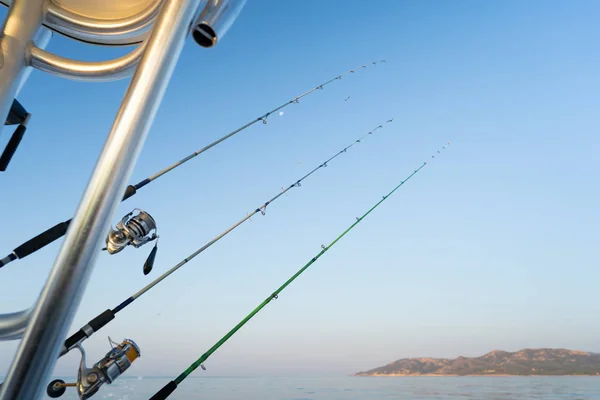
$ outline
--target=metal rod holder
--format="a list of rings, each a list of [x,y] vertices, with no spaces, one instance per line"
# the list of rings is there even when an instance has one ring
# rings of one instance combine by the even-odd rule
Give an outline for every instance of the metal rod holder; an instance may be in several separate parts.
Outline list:
[[[47,281],[31,313],[31,318],[6,378],[0,390],[0,400],[33,400],[39,397],[57,360],[61,345],[78,307],[91,273],[105,234],[120,202],[123,193],[182,49],[186,35],[200,4],[200,0],[165,0],[159,9],[145,48],[124,98],[100,157],[70,226]],[[14,0],[4,27],[19,23],[17,17],[30,23],[29,30],[23,31],[31,37],[42,24],[43,0]]]

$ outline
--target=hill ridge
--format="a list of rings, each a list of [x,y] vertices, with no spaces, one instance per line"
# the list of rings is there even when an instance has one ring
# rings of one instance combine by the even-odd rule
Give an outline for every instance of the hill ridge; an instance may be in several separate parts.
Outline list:
[[[424,357],[399,359],[383,366],[353,374],[353,376],[453,376],[476,375],[494,376],[503,375],[600,375],[600,353],[596,353],[560,348],[525,348],[514,352],[510,352],[502,350],[493,350],[479,357],[468,357],[460,356],[452,359]]]

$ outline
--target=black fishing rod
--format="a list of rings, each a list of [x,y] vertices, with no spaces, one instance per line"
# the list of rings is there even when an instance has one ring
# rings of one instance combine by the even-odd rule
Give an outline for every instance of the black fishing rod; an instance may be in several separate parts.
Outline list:
[[[18,147],[22,140],[27,128],[27,124],[31,116],[31,114],[23,107],[19,101],[15,98],[12,104],[4,125],[18,125],[16,129],[13,133],[0,157],[0,172],[5,172]]]
[[[134,196],[138,190],[167,173],[202,153],[260,121],[266,124],[269,116],[293,103],[299,103],[299,100],[313,92],[323,88],[327,85],[347,75],[369,66],[369,63],[348,71],[315,87],[307,92],[288,101],[242,126],[179,161],[134,185],[129,185],[126,189],[122,201]],[[15,248],[12,253],[0,260],[0,268],[7,264],[18,259],[21,259],[39,250],[65,235],[65,234],[72,219],[57,224]],[[375,65],[387,61],[381,60],[379,61],[373,61],[370,65]]]
[[[375,133],[378,129],[382,129],[384,125],[393,121],[392,118],[367,133],[344,148],[299,179],[266,202],[230,227],[215,237],[162,275],[128,298],[113,309],[108,309],[97,316],[90,321],[78,331],[65,340],[64,345],[59,356],[60,357],[67,353],[72,349],[78,346],[86,339],[90,337],[104,326],[114,319],[116,314],[121,311],[141,296],[195,257],[207,249],[219,240],[259,212],[265,216],[267,206],[275,201],[291,189],[295,187],[300,187],[302,182],[318,170],[327,166],[328,163],[343,153],[356,144],[361,142],[364,138]]]
[[[355,222],[344,231],[327,246],[321,245],[322,249],[316,256],[311,259],[289,279],[282,285],[273,292],[268,297],[207,351],[176,378],[171,381],[150,398],[150,400],[162,400],[167,399],[169,395],[175,391],[180,383],[184,380],[196,369],[200,366],[205,369],[203,363],[219,348],[228,340],[252,318],[274,299],[277,299],[279,294],[332,247],[343,237],[375,209],[411,178],[427,165],[425,161],[420,167],[415,170],[406,178],[365,213],[361,217],[357,217]],[[444,145],[442,150],[446,148]]]

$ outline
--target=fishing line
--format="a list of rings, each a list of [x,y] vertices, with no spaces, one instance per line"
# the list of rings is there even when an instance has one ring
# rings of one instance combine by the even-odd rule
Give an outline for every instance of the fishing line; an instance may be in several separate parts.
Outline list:
[[[61,350],[59,357],[65,354],[96,332],[115,318],[115,315],[174,272],[246,221],[259,212],[265,216],[267,206],[272,203],[291,189],[295,187],[300,187],[302,182],[318,170],[327,167],[328,163],[340,155],[347,152],[347,150],[361,141],[368,136],[374,134],[378,129],[382,129],[386,124],[391,123],[393,118],[378,126],[350,144],[305,175],[286,188],[256,209],[237,222],[229,228],[218,235],[162,275],[128,298],[112,310],[108,309],[90,321],[78,331],[65,340],[64,346]]]
[[[224,136],[166,168],[147,178],[134,185],[129,185],[126,189],[121,202],[135,195],[138,190],[167,173],[222,142],[260,121],[266,124],[269,116],[291,104],[298,103],[300,99],[318,90],[322,89],[327,85],[342,78],[347,75],[369,66],[369,64],[365,64],[335,77],[292,99],[246,124],[238,128]],[[71,220],[72,219],[59,223],[34,237],[14,249],[12,253],[0,260],[0,268],[7,264],[18,259],[21,259],[39,250],[65,235]],[[380,63],[385,63],[385,60],[371,62],[371,66]]]
[[[282,285],[271,294],[257,307],[216,343],[205,353],[184,371],[174,380],[171,381],[150,398],[150,400],[163,400],[176,390],[179,384],[184,380],[196,369],[200,366],[205,369],[203,363],[219,348],[228,340],[253,317],[274,299],[277,299],[279,294],[332,247],[343,237],[375,209],[411,178],[427,165],[426,161],[421,166],[415,170],[406,178],[365,213],[361,217],[357,217],[355,222],[352,224],[327,246],[322,245],[322,250],[314,257],[309,261]],[[446,146],[442,146],[442,150],[446,148]]]

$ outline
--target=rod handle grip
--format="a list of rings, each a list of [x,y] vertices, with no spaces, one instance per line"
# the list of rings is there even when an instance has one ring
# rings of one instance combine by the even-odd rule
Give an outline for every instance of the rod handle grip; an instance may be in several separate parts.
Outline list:
[[[69,220],[64,222],[60,223],[38,235],[14,249],[14,252],[19,259],[23,258],[37,251],[63,236],[65,235],[71,220]],[[124,200],[136,194],[136,187],[130,184],[126,189],[123,199]]]
[[[92,333],[88,336],[86,333],[85,327],[82,328],[65,340],[64,345],[67,350],[86,337],[88,337],[99,330],[115,318],[115,315],[112,310],[108,309],[103,312],[88,322],[87,326],[91,328]]]
[[[174,392],[177,387],[177,385],[175,381],[171,381],[161,389],[148,400],[163,400],[167,399],[168,396]]]
[[[14,251],[18,258],[23,258],[35,252],[56,240],[65,235],[71,220],[62,222],[45,231],[17,247]]]

